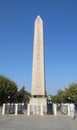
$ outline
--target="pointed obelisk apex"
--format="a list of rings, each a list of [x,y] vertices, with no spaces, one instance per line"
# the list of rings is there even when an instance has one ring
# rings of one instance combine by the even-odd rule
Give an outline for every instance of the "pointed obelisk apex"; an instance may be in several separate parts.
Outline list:
[[[40,16],[38,15],[36,18],[37,21],[39,19],[42,20]]]
[[[38,24],[42,23],[43,24],[42,18],[38,15],[36,18],[35,23],[36,24],[37,23]]]
[[[42,18],[38,15],[36,19],[40,18]]]
[[[36,96],[40,95],[43,96],[45,95],[45,74],[44,69],[45,71],[44,65],[45,67],[44,62],[44,42],[43,38],[44,40],[43,35],[43,22],[40,16],[38,15],[35,21],[34,34],[34,42],[33,57],[33,61],[32,76],[32,88],[31,95]]]

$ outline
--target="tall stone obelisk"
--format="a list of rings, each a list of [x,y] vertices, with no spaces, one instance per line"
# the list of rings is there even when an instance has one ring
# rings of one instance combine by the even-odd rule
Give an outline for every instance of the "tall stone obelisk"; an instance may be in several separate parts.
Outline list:
[[[44,69],[45,71],[44,66],[44,43],[43,28],[43,22],[40,16],[37,16],[36,21],[35,19],[34,34],[34,43],[33,58],[33,62],[32,77],[32,90],[31,94],[34,96],[38,96],[39,95],[44,96],[45,94],[45,73]]]
[[[33,57],[33,61],[32,76],[32,89],[31,93],[32,97],[30,99],[30,104],[28,106],[28,113],[33,114],[37,114],[42,115],[47,113],[47,101],[45,95],[45,73],[44,69],[45,71],[44,64],[44,45],[43,30],[43,22],[40,16],[37,16],[36,21],[35,19],[34,35],[34,42]]]

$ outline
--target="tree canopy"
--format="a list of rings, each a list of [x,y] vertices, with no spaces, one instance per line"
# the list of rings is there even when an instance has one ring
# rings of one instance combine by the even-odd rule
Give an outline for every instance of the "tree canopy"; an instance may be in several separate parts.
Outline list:
[[[69,102],[73,101],[73,102],[77,103],[77,83],[73,83],[71,84],[63,90],[58,90],[56,95],[54,96],[53,101],[56,102],[60,103],[63,102]]]
[[[19,90],[18,91],[18,87],[15,82],[4,76],[0,75],[0,104],[7,103],[8,102],[12,103],[10,102],[28,102],[31,95],[30,93],[26,91],[24,86]]]
[[[14,100],[14,98],[18,88],[15,82],[4,76],[0,75],[0,102],[1,104],[5,102],[8,102],[9,99],[12,103]]]
[[[30,93],[26,91],[24,85],[18,92],[17,90],[16,97],[16,102],[28,102],[31,95]]]

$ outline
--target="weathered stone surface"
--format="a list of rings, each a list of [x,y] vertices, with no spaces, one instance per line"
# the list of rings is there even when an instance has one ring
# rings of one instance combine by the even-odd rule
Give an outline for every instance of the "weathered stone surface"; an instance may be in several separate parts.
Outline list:
[[[41,18],[39,17],[41,16],[37,16],[36,20],[35,20],[34,35],[34,43],[33,58],[33,62],[32,77],[32,89],[31,94],[34,95],[45,95],[45,74],[44,69],[45,71],[44,64],[44,47],[43,32],[43,22]]]
[[[31,98],[30,101],[30,113],[34,115],[37,115],[35,114],[40,115],[41,115],[41,108],[42,106],[42,111],[43,115],[47,114],[47,101],[45,97],[43,98],[44,97],[40,98]]]
[[[44,60],[44,47],[43,32],[43,22],[41,18],[39,17],[41,16],[37,16],[36,21],[35,19],[34,35],[34,44],[33,57],[33,61],[32,76],[32,88],[31,95],[33,96],[35,96],[30,99],[30,103],[28,109],[28,115],[30,114],[34,114],[32,115],[37,114],[42,115],[47,113],[47,101],[45,97],[45,91],[46,93],[45,86],[45,75]],[[41,96],[39,99],[38,96],[39,96],[41,95]]]

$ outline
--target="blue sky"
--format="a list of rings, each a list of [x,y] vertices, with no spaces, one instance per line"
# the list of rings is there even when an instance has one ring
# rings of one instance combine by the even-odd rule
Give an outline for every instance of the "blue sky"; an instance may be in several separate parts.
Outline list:
[[[34,26],[34,22],[38,14],[39,15],[40,15],[43,20],[44,24],[44,34],[45,54],[45,61],[46,81],[46,89],[48,94],[56,94],[56,93],[58,89],[63,89],[73,82],[76,83],[77,81],[77,0],[0,0],[0,74],[6,76],[12,80],[15,81],[18,86],[19,90],[22,86],[25,86],[27,91],[31,91],[32,73],[32,68],[33,48],[33,44]]]

